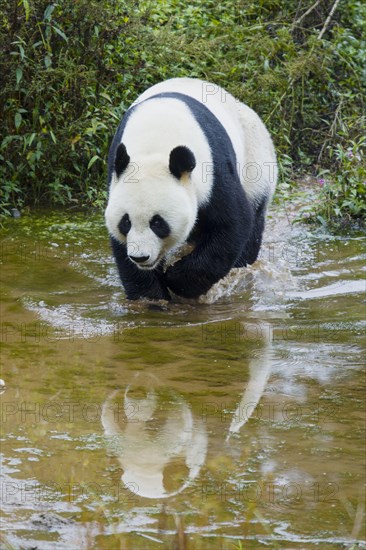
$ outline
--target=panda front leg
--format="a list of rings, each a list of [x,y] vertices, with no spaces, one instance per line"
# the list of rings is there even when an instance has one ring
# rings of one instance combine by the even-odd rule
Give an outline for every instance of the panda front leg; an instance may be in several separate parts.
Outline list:
[[[126,293],[126,297],[131,300],[135,300],[141,298],[147,298],[153,300],[170,300],[171,298],[166,285],[163,270],[159,267],[153,270],[143,270],[139,268],[128,258],[125,244],[119,242],[111,236],[111,244],[113,253],[117,266],[120,278],[124,287]]]
[[[168,268],[165,274],[166,284],[175,294],[187,298],[198,298],[201,294],[206,294],[211,287],[227,274],[234,265],[239,253],[237,236],[236,236],[224,229],[223,231],[214,231],[209,238],[206,237],[198,242],[193,252],[189,254]]]

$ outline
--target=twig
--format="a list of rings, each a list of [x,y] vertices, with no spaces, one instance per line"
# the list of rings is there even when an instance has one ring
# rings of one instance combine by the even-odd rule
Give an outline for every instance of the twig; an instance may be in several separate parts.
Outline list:
[[[292,86],[294,82],[291,78],[289,82],[289,83],[284,93],[283,93],[278,101],[272,110],[263,122],[267,123],[275,111],[281,103],[283,99],[286,95],[290,87],[292,87]]]
[[[302,0],[299,0],[299,2],[297,6],[296,11],[294,18],[294,22],[293,25],[298,17],[298,15],[301,10],[302,4]]]
[[[319,41],[323,36],[325,32],[326,31],[330,21],[338,5],[340,0],[335,0],[335,1],[327,18],[321,31],[318,36]]]
[[[315,9],[322,0],[317,0],[313,5],[292,24],[292,28],[293,28],[297,25],[309,14]]]
[[[342,107],[343,103],[343,99],[341,99],[336,109],[332,123],[330,127],[329,134],[330,138],[334,136],[334,130],[336,126],[338,117]],[[319,164],[324,150],[326,145],[329,140],[329,136],[327,140],[326,138],[323,143],[319,154],[317,160],[317,167]]]

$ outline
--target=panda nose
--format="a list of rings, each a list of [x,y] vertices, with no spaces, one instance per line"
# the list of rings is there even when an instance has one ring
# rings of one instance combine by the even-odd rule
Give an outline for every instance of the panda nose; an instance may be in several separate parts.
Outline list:
[[[137,263],[142,263],[147,261],[150,257],[150,255],[144,256],[131,256],[130,254],[129,258],[133,261]]]

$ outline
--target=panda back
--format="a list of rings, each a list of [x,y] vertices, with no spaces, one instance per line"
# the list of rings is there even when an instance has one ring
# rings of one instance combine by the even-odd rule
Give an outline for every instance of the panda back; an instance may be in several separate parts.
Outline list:
[[[242,187],[249,198],[255,203],[269,202],[273,195],[277,179],[277,164],[275,150],[270,136],[260,117],[249,107],[238,100],[222,88],[209,82],[191,78],[174,78],[159,83],[146,90],[138,99],[135,104],[145,100],[156,94],[174,92],[181,93],[193,98],[204,105],[217,119],[225,130],[235,153],[238,174]],[[220,155],[220,149],[214,153]]]
[[[203,104],[217,119],[225,130],[232,144],[238,164],[244,162],[243,154],[244,152],[244,142],[245,136],[238,115],[237,107],[240,103],[234,97],[218,86],[202,80],[190,78],[173,78],[154,85],[143,93],[136,101],[133,106],[144,100],[161,93],[179,93],[190,97]]]

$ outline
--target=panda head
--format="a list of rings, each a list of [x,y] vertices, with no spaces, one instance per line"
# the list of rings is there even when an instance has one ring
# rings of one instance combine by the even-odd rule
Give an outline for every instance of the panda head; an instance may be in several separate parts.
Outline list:
[[[124,144],[120,143],[116,150],[108,203],[105,214],[107,228],[112,236],[118,241],[126,244],[128,258],[142,269],[154,269],[168,252],[185,241],[193,227],[197,216],[197,202],[190,179],[196,164],[195,158],[191,150],[184,146],[176,146],[165,159],[160,155],[152,154],[140,161],[130,162],[130,157]]]

